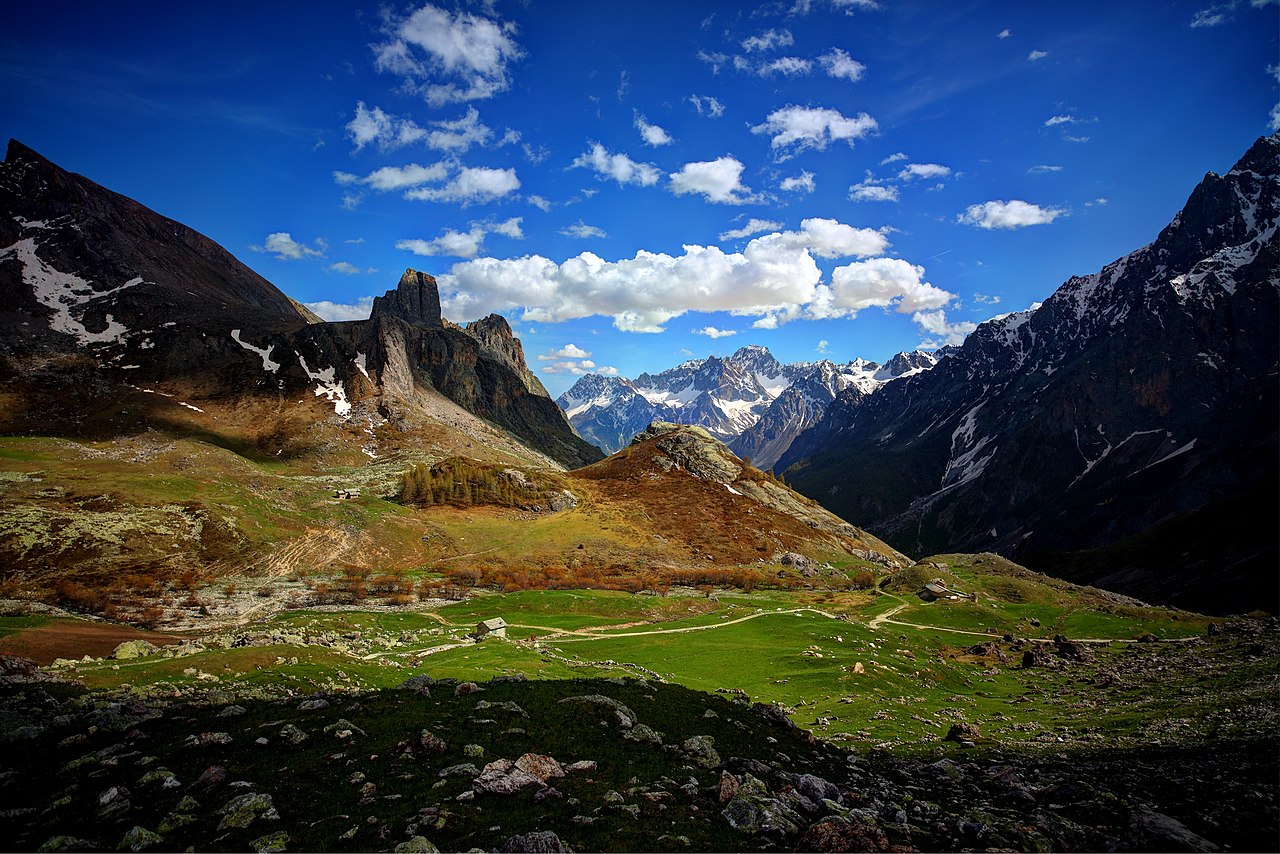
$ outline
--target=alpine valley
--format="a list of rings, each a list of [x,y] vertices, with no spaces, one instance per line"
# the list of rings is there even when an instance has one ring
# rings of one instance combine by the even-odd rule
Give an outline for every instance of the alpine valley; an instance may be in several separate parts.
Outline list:
[[[0,660],[0,847],[6,850],[485,851],[1270,850],[1280,832],[1280,623],[1276,622],[1280,348],[1280,134],[1260,139],[1225,175],[1207,174],[1176,219],[1147,246],[1063,286],[1036,308],[987,320],[958,347],[900,353],[887,361],[781,363],[761,345],[629,379],[590,373],[553,401],[503,316],[459,324],[443,316],[437,279],[408,268],[362,320],[325,322],[203,235],[11,142],[0,170]]]

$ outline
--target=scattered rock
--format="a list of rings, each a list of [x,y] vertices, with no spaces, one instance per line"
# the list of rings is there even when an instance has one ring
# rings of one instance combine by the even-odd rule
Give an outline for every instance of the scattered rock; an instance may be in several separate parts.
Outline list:
[[[650,727],[644,724],[638,724],[623,733],[622,737],[626,740],[633,741],[639,743],[659,746],[663,744],[663,734],[654,730]]]
[[[604,695],[597,694],[571,697],[563,699],[559,703],[603,707],[613,712],[619,725],[624,728],[631,728],[638,722],[638,718],[634,712],[624,704],[614,699]]]
[[[137,852],[148,850],[163,844],[163,838],[158,834],[139,826],[135,826],[126,832],[117,846],[117,850]]]
[[[532,753],[523,755],[515,761],[514,767],[536,778],[545,785],[552,779],[565,776],[565,771],[558,761],[551,757]]]
[[[483,690],[474,682],[464,682],[457,685],[454,692],[456,696],[468,696]]]
[[[59,852],[90,851],[95,850],[99,847],[93,842],[69,835],[58,835],[47,840],[36,849],[41,854],[48,852]]]
[[[817,852],[879,852],[891,850],[890,841],[878,826],[863,820],[840,817],[833,817],[815,823],[809,826],[800,838],[797,850]]]
[[[247,827],[257,820],[278,820],[280,817],[273,804],[272,798],[269,794],[249,793],[234,798],[216,812],[223,817],[218,826],[218,830]]]
[[[960,742],[965,741],[974,742],[980,737],[980,728],[978,724],[972,723],[963,722],[952,725],[943,740]]]
[[[302,701],[298,706],[298,711],[308,711],[324,709],[329,707],[329,701],[322,697],[312,697]]]
[[[442,778],[464,777],[475,778],[480,774],[480,770],[473,764],[469,763],[465,763],[446,767],[439,772],[438,776]]]
[[[720,756],[714,748],[714,737],[698,735],[690,738],[683,742],[681,747],[685,754],[696,764],[705,768],[712,768],[718,766],[721,762]]]
[[[310,737],[302,730],[292,723],[288,723],[283,726],[279,732],[279,737],[287,744],[295,747],[300,745]]]
[[[511,837],[505,841],[499,850],[505,854],[569,854],[573,854],[573,850],[552,831],[537,831]]]
[[[160,647],[145,640],[129,640],[118,645],[111,656],[117,660],[130,660],[155,654],[160,652]]]
[[[420,746],[425,750],[429,752],[443,752],[448,748],[445,742],[429,730],[423,729],[420,734],[419,741]]]
[[[543,786],[543,781],[514,765],[515,763],[507,759],[500,759],[486,765],[472,784],[474,792],[504,795],[508,795],[530,786]]]
[[[276,854],[287,851],[287,847],[290,837],[288,833],[282,831],[278,831],[257,838],[249,843],[249,850],[260,854]]]
[[[1219,846],[1190,830],[1176,819],[1145,807],[1138,807],[1130,817],[1128,828],[1128,836],[1133,849],[1172,852],[1216,852],[1222,850]]]
[[[399,844],[392,850],[397,854],[439,854],[439,849],[424,837],[420,836],[415,836],[407,841]]]

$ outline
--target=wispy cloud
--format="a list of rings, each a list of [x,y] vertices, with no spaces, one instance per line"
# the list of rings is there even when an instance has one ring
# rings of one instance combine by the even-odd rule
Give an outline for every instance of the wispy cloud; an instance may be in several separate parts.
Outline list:
[[[468,231],[462,232],[452,229],[447,230],[438,236],[429,240],[419,239],[407,239],[398,241],[395,245],[396,249],[423,256],[440,256],[466,258],[475,258],[480,254],[486,237],[490,234],[497,234],[518,240],[524,237],[521,226],[522,218],[516,217],[499,223],[489,222],[472,222]]]
[[[576,223],[563,228],[558,232],[562,235],[580,239],[595,239],[606,238],[607,234],[601,229],[580,220]]]

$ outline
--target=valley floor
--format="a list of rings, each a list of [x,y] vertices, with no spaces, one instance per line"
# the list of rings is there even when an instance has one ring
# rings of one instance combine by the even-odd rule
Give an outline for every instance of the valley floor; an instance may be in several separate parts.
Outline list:
[[[922,849],[1118,850],[1262,850],[1277,839],[1280,689],[1280,633],[1274,619],[1217,623],[1183,612],[1116,603],[998,570],[970,555],[936,562],[951,587],[976,592],[972,600],[924,602],[904,583],[869,592],[728,591],[638,595],[606,591],[528,591],[391,609],[322,608],[280,613],[237,628],[173,637],[50,613],[0,617],[0,654],[27,655],[47,666],[37,673],[6,657],[0,738],[12,744],[34,740],[55,762],[7,759],[0,780],[11,806],[0,817],[9,848],[58,850],[150,840],[141,848],[387,850],[420,836],[443,849],[534,850],[522,834],[546,831],[575,850]],[[595,773],[514,784],[501,763],[527,754],[598,763]],[[636,712],[578,721],[558,703],[569,696],[604,696]],[[472,640],[478,622],[503,617],[507,636]],[[101,655],[106,638],[123,645],[112,655]],[[704,735],[716,759],[701,758]]]

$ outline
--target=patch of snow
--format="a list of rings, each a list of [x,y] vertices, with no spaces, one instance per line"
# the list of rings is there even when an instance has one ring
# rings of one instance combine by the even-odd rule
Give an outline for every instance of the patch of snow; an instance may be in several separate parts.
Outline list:
[[[729,492],[735,495],[741,496],[744,494],[734,489],[730,484],[726,483],[724,485]]]
[[[185,402],[179,402],[179,405],[189,409],[196,412],[204,413],[204,410],[200,408]]]
[[[275,373],[281,368],[281,364],[272,360],[270,355],[276,345],[272,345],[266,348],[259,348],[245,341],[241,337],[241,329],[232,329],[231,334],[232,339],[243,348],[258,354],[262,361],[264,371]]]
[[[98,332],[90,332],[72,311],[83,315],[82,307],[86,304],[109,296],[141,283],[141,278],[136,278],[110,290],[94,291],[92,283],[73,274],[56,270],[38,256],[36,238],[27,238],[0,250],[0,259],[16,257],[23,265],[23,282],[31,287],[34,298],[55,313],[49,319],[49,329],[74,337],[81,346],[99,344],[118,343],[129,330],[109,314],[105,315],[106,329]]]
[[[366,367],[366,355],[357,351],[356,358],[353,363],[360,373],[366,377],[366,379],[371,379]]]
[[[344,417],[350,414],[352,407],[346,396],[341,382],[337,381],[335,369],[331,367],[322,370],[312,371],[302,356],[298,354],[299,361],[303,369],[311,379],[318,383],[314,393],[318,397],[325,397],[334,405],[335,413]]]

